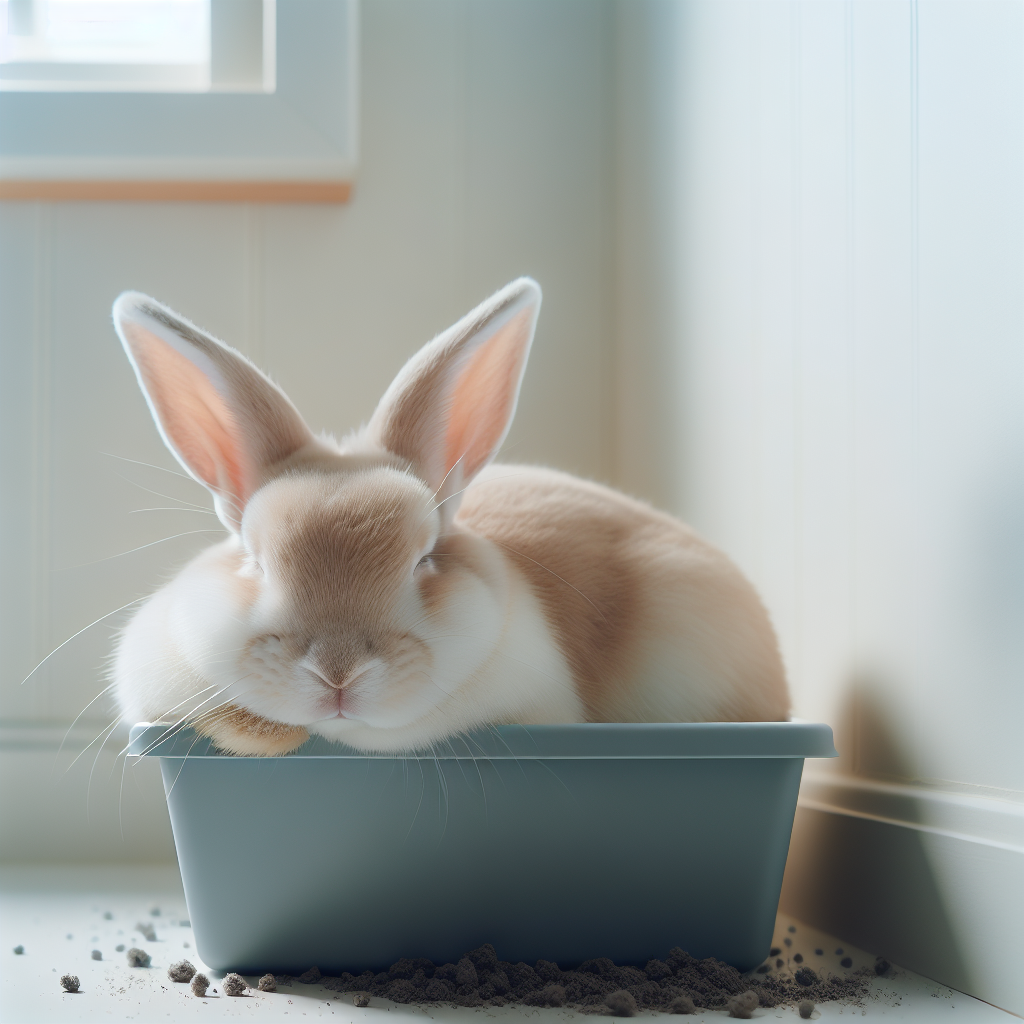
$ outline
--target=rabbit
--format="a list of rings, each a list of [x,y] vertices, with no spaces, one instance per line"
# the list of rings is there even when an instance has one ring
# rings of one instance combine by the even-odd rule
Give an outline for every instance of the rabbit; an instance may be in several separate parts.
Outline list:
[[[189,475],[207,488],[229,537],[205,550],[137,609],[116,643],[112,680],[120,709],[128,720],[186,723],[227,753],[276,756],[297,748],[313,733],[370,753],[425,749],[464,731],[497,724],[786,720],[789,696],[775,634],[757,593],[728,558],[675,518],[604,486],[547,468],[492,464],[512,421],[541,303],[537,282],[523,277],[499,291],[413,356],[395,378],[367,424],[341,441],[313,434],[285,394],[245,357],[142,293],[125,292],[113,304],[114,324],[165,444]]]

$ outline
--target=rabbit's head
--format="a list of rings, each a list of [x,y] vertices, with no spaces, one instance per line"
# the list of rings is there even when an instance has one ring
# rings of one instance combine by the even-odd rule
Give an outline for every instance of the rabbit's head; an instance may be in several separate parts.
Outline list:
[[[452,712],[461,691],[501,632],[504,578],[491,550],[453,523],[462,492],[499,449],[511,423],[540,304],[540,288],[527,278],[506,287],[420,351],[399,373],[366,426],[340,443],[313,435],[285,394],[243,356],[144,295],[125,292],[114,304],[114,322],[165,444],[192,478],[207,487],[230,538],[203,553],[142,609],[125,632],[114,668],[119,697],[128,715],[189,719],[224,748],[241,753],[274,753],[293,748],[312,730],[368,748],[409,746],[443,732],[433,721],[444,715],[452,731],[478,723]]]

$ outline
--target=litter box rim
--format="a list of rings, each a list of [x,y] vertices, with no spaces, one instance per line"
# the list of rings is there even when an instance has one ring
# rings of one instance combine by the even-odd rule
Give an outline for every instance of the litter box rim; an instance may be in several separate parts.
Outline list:
[[[381,752],[364,751],[315,735],[296,750],[273,760],[309,759],[412,760],[565,760],[767,758],[837,758],[830,725],[792,720],[784,722],[623,723],[581,723],[558,725],[497,725],[456,736],[434,745],[431,749]],[[219,750],[210,739],[173,723],[138,723],[130,729],[128,755],[183,759],[207,758],[263,761],[267,758],[230,754]]]

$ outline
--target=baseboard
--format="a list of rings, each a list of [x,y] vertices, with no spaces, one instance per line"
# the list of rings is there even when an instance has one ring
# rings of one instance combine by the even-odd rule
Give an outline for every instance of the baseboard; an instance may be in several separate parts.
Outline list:
[[[1024,802],[923,787],[893,784],[851,777],[810,776],[803,784],[780,906],[786,912],[923,975],[1023,1016],[1024,993],[1018,981],[1024,954]]]
[[[91,723],[71,729],[47,723],[3,723],[0,727],[0,819],[5,827],[0,832],[0,862],[28,864],[67,863],[174,863],[175,853],[159,769],[153,758],[125,767],[123,757],[117,756],[127,741],[127,728],[112,736],[104,747],[91,742],[100,732],[100,725]]]

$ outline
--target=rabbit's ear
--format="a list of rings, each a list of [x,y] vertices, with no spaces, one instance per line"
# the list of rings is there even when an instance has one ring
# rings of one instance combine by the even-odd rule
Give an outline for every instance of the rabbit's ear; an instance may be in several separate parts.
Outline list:
[[[313,440],[309,430],[285,394],[240,353],[209,336],[152,299],[140,293],[127,292],[118,297],[113,308],[114,323],[164,441],[189,474],[212,491],[218,516],[229,529],[238,532],[246,502],[261,482],[266,470]]]
[[[368,438],[410,462],[442,503],[443,523],[448,524],[454,516],[462,490],[499,450],[512,421],[541,302],[541,290],[534,280],[522,277],[502,289],[418,352],[403,368],[382,399],[367,427]]]

